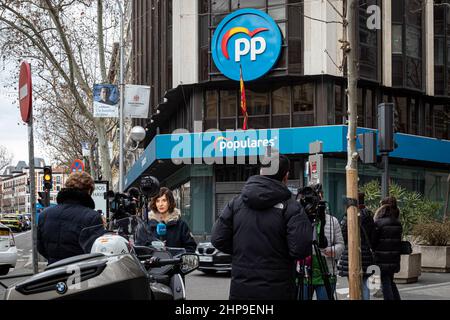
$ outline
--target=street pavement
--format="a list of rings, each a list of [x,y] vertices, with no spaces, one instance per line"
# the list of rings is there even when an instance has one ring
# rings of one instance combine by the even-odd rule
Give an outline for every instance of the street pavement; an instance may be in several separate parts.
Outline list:
[[[450,273],[425,273],[423,272],[418,282],[410,284],[397,284],[402,300],[450,300]],[[230,279],[229,273],[218,273],[214,275],[207,275],[200,271],[196,271],[186,276],[186,294],[188,300],[227,300],[229,295]],[[31,247],[31,231],[14,235],[18,252],[18,260],[16,268],[11,270],[8,275],[14,275],[32,272]],[[338,300],[344,300],[348,299],[348,283],[347,278],[338,277],[337,288],[337,292]],[[378,291],[374,289],[371,292],[371,300],[383,300],[380,295],[372,296]],[[18,279],[4,281],[5,284],[12,285],[16,282],[24,280],[20,278]],[[3,298],[4,289],[0,286],[0,299]],[[46,264],[41,262],[39,268],[43,269]]]

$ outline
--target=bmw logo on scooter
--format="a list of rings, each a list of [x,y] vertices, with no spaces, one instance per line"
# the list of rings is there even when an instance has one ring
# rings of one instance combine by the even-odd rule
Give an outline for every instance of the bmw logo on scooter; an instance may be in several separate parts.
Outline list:
[[[65,282],[58,282],[56,285],[56,291],[60,294],[65,294],[67,291],[67,286]]]
[[[218,69],[227,77],[233,80],[240,81],[240,67],[242,67],[243,81],[250,81],[260,78],[272,69],[278,61],[282,47],[282,36],[279,27],[269,15],[259,10],[253,9],[241,9],[225,17],[214,32],[211,49],[214,62]]]

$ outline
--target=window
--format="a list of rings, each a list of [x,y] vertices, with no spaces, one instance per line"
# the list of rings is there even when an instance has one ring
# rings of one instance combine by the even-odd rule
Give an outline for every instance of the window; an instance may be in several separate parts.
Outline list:
[[[407,133],[407,114],[408,116],[407,109],[407,98],[405,97],[394,97],[394,128],[395,132]]]
[[[450,13],[447,6],[434,5],[434,51],[435,91],[435,95],[450,95]]]
[[[220,130],[232,129],[236,129],[236,121],[237,99],[237,92],[233,90],[228,91],[220,91],[220,120],[219,122]]]
[[[422,14],[423,10],[422,5],[422,1],[418,0],[397,0],[392,2],[392,60],[393,86],[405,87],[422,90],[423,83],[422,78]]]
[[[359,0],[359,54],[360,76],[367,79],[376,80],[378,79],[378,61],[377,63],[378,55],[378,30],[369,30],[367,26],[367,18],[368,20],[367,8],[372,5],[378,5],[378,0]]]
[[[270,127],[270,119],[269,121],[270,112],[269,95],[265,92],[256,92],[247,89],[246,93],[247,111],[249,116],[248,119],[248,128],[257,129],[264,129]],[[241,113],[239,115],[239,128],[242,128],[243,124],[243,117]]]
[[[290,97],[290,87],[283,87],[273,91],[272,94],[272,128],[279,128],[290,127],[290,102],[291,104]]]
[[[433,105],[433,119],[434,137],[441,139],[450,139],[449,133],[450,117],[450,105]]]
[[[314,126],[314,84],[303,84],[305,85],[293,86],[293,127]]]
[[[344,95],[344,90],[342,86],[336,83],[335,88],[335,124],[345,124],[344,122],[344,118],[346,114],[345,109],[344,102],[344,98],[343,93]]]
[[[217,121],[218,99],[218,95],[217,91],[213,90],[215,91],[206,91],[205,96],[205,117],[204,115],[205,121],[205,130],[215,128],[213,129],[217,128]]]

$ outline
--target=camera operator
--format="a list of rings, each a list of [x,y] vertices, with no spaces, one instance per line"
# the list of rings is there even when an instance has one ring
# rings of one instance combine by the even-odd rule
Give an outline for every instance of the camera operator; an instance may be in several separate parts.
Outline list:
[[[305,187],[299,191],[300,202],[304,207],[312,223],[316,225],[316,229],[318,241],[317,245],[320,249],[320,257],[317,257],[314,249],[312,259],[307,259],[306,263],[312,272],[312,276],[309,283],[303,285],[303,299],[308,300],[312,299],[312,294],[316,293],[317,300],[328,300],[327,281],[330,285],[330,293],[333,297],[336,286],[336,264],[345,247],[344,241],[338,220],[334,217],[327,213],[327,208],[326,203],[323,199],[322,184],[318,184],[311,187]]]
[[[295,259],[302,259],[311,254],[312,227],[302,207],[292,198],[292,194],[286,185],[289,175],[290,163],[288,157],[278,154],[271,156],[271,163],[278,163],[275,173],[272,166],[268,168],[262,167],[260,175],[250,177],[246,183],[240,195],[229,202],[224,209],[213,227],[211,242],[219,250],[232,255],[232,276],[230,290],[230,299],[235,300],[281,300],[288,300],[295,299],[296,289]]]

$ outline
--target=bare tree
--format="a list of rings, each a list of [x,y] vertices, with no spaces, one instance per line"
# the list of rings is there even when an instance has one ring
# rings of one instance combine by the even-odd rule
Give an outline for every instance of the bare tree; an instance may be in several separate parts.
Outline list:
[[[89,142],[99,150],[103,178],[111,181],[111,169],[108,140],[108,131],[115,122],[107,119],[93,117],[92,109],[93,97],[92,86],[98,82],[105,82],[106,68],[105,61],[111,58],[112,48],[108,51],[104,43],[112,43],[103,39],[108,36],[114,36],[113,32],[118,24],[118,13],[114,9],[112,1],[92,0],[0,0],[0,34],[0,50],[1,54],[17,62],[24,59],[31,60],[34,75],[41,81],[34,81],[35,95],[38,99],[38,111],[36,117],[41,134],[37,138],[54,150],[62,163],[66,165],[68,160],[81,154],[81,140]],[[90,163],[94,157],[91,152]]]
[[[11,163],[13,156],[12,154],[8,152],[8,151],[5,147],[1,146],[0,147],[0,175],[6,167],[7,166]]]

